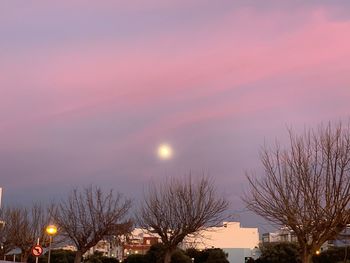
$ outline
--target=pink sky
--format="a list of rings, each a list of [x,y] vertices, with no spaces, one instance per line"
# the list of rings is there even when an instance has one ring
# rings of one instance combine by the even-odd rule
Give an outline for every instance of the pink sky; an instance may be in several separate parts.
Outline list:
[[[350,92],[350,5],[343,1],[321,1],[317,4],[292,1],[264,1],[264,5],[257,1],[153,1],[131,1],[106,1],[102,3],[61,1],[55,4],[42,1],[24,4],[16,1],[7,1],[0,12],[0,127],[1,183],[5,189],[4,202],[13,203],[39,199],[58,198],[72,186],[93,183],[126,190],[127,194],[138,192],[149,179],[169,175],[182,175],[188,171],[207,172],[217,180],[218,184],[232,201],[233,209],[241,210],[240,194],[246,182],[244,176],[246,170],[259,170],[258,149],[265,141],[283,140],[287,126],[294,126],[296,130],[314,126],[321,122],[348,120]],[[164,140],[173,146],[176,157],[166,162],[159,161],[155,155],[157,145]],[[57,186],[53,191],[38,190],[53,183]],[[247,225],[258,222],[247,218]]]

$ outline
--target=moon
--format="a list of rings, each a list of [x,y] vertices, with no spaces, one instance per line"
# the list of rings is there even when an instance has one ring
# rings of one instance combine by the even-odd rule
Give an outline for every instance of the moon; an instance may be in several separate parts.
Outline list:
[[[170,145],[163,143],[165,144],[161,144],[158,148],[158,157],[161,159],[166,160],[170,159],[173,155],[173,151]]]

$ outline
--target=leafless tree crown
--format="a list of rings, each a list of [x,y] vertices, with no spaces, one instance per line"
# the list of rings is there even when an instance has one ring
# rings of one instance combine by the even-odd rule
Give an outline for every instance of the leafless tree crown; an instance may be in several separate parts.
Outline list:
[[[4,247],[4,251],[17,247],[21,249],[21,261],[26,262],[30,253],[30,251],[33,245],[36,244],[38,237],[43,243],[46,237],[45,232],[45,228],[48,223],[48,214],[46,209],[42,205],[38,204],[35,204],[29,209],[21,207],[13,208],[6,208],[2,211],[5,224],[4,228],[1,230],[2,238],[1,236]]]
[[[175,248],[188,235],[199,231],[206,227],[213,226],[221,222],[225,217],[224,213],[229,205],[223,197],[218,196],[212,181],[205,177],[201,177],[199,180],[195,180],[190,176],[184,179],[170,179],[158,184],[151,184],[148,191],[145,195],[143,203],[137,215],[137,221],[140,226],[158,234],[164,244],[170,251]]]
[[[106,194],[99,188],[91,186],[82,190],[74,189],[69,196],[67,200],[60,203],[52,214],[55,221],[58,225],[62,234],[74,242],[78,250],[76,262],[80,262],[80,258],[87,250],[95,245],[107,235],[119,235],[129,231],[132,225],[130,220],[125,219],[131,206],[131,201],[124,198],[120,193],[114,194],[112,190]]]
[[[243,198],[249,208],[261,216],[277,224],[287,226],[294,231],[300,245],[304,250],[304,262],[308,262],[307,254],[311,254],[326,241],[335,237],[350,221],[349,207],[350,197],[350,134],[349,127],[344,127],[340,124],[335,126],[321,126],[316,130],[310,130],[299,136],[295,135],[290,129],[289,134],[290,143],[289,148],[283,150],[277,145],[273,150],[265,147],[261,154],[261,159],[264,169],[264,176],[259,178],[248,175],[250,190]]]

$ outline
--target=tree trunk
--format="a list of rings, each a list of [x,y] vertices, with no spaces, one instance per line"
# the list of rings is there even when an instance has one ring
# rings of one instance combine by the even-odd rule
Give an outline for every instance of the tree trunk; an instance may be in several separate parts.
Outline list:
[[[302,259],[302,263],[312,263],[312,253],[309,253],[311,252],[307,249],[305,247],[303,250]]]
[[[82,254],[82,252],[78,250],[75,255],[74,263],[81,263],[82,259],[83,252]]]
[[[172,249],[167,249],[165,252],[164,259],[164,263],[170,263],[171,261],[171,257],[173,253],[174,250]]]
[[[20,260],[22,262],[27,262],[28,261],[29,253],[30,252],[28,252],[23,249],[22,248],[22,252]]]

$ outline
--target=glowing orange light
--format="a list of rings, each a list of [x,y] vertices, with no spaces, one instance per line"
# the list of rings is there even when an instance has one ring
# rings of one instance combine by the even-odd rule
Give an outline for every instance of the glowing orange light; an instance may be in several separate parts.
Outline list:
[[[49,235],[55,235],[57,232],[57,227],[54,225],[50,225],[46,227],[46,233]]]

